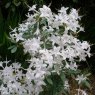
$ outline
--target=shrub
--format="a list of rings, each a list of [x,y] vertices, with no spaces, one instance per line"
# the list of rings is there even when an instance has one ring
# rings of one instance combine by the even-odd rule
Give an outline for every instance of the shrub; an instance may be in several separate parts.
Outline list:
[[[33,5],[33,6],[29,8],[29,11],[27,15],[27,20],[25,21],[17,27],[10,32],[11,41],[18,44],[23,46],[23,49],[25,54],[29,54],[30,58],[26,59],[27,68],[24,68],[24,64],[20,65],[21,64],[17,62],[13,63],[6,60],[5,62],[1,61],[1,66],[0,77],[2,81],[1,88],[0,87],[1,93],[3,95],[8,95],[6,94],[15,95],[13,94],[22,95],[39,95],[39,93],[43,91],[46,86],[46,82],[52,85],[53,85],[53,82],[51,76],[54,75],[60,76],[60,77],[62,81],[63,88],[63,92],[64,94],[69,93],[70,88],[69,81],[71,78],[76,81],[78,82],[79,88],[77,89],[78,93],[77,94],[81,93],[84,95],[86,95],[86,92],[81,89],[82,88],[82,84],[85,84],[85,86],[89,87],[89,84],[85,75],[81,73],[79,69],[77,64],[81,61],[86,61],[86,56],[90,57],[91,56],[90,51],[90,46],[88,42],[86,41],[80,41],[77,37],[78,33],[84,31],[83,27],[79,24],[80,19],[81,21],[81,16],[78,15],[78,11],[75,9],[71,9],[63,7],[59,10],[58,9],[58,14],[53,13],[50,8],[44,5],[43,6],[43,7],[36,10],[36,5]],[[17,48],[16,46],[10,48],[13,54],[16,50]]]

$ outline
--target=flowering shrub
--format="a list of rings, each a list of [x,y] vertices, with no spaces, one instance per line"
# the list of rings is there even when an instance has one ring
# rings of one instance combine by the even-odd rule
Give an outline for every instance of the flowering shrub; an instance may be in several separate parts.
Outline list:
[[[85,30],[83,28],[79,23],[81,16],[78,15],[78,11],[76,9],[72,9],[69,13],[68,8],[62,7],[59,11],[58,9],[58,14],[53,13],[50,8],[44,5],[43,4],[43,8],[39,8],[38,12],[36,9],[36,5],[33,5],[33,6],[29,8],[29,11],[27,15],[27,20],[25,21],[13,30],[10,33],[11,40],[16,43],[23,46],[24,52],[29,54],[31,57],[30,59],[26,59],[28,67],[29,68],[24,68],[18,62],[12,63],[6,60],[5,62],[1,61],[0,66],[2,68],[0,71],[0,78],[2,81],[1,88],[0,86],[1,95],[39,95],[40,92],[43,91],[43,87],[41,87],[47,85],[44,81],[45,79],[50,83],[52,84],[52,80],[46,78],[49,76],[54,73],[60,76],[63,81],[64,87],[64,91],[65,89],[68,93],[70,88],[69,81],[69,77],[71,77],[78,82],[79,88],[78,90],[77,88],[78,94],[75,95],[80,95],[79,92],[83,95],[87,95],[85,91],[84,91],[79,87],[84,83],[88,84],[87,80],[86,76],[85,76],[79,72],[77,63],[81,61],[85,61],[86,60],[86,56],[90,57],[90,46],[88,42],[86,41],[81,41],[75,36],[80,32]],[[16,49],[11,48],[14,50]]]

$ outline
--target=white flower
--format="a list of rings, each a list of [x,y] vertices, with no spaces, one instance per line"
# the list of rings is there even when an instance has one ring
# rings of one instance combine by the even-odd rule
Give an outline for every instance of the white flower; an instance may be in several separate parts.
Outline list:
[[[84,95],[89,95],[86,93],[87,92],[83,90],[79,88],[78,90],[77,88],[78,93],[74,95],[81,95],[79,94]]]
[[[78,85],[79,84],[87,79],[87,77],[86,77],[82,74],[83,75],[78,75],[76,79],[78,81]]]
[[[23,41],[25,39],[21,36],[23,36],[23,33],[20,33],[16,35],[15,34],[16,42],[21,41]]]
[[[34,11],[36,9],[36,5],[34,5],[28,9],[30,10],[28,11]]]
[[[68,82],[68,80],[66,80],[64,84],[65,89],[68,90],[69,90],[70,86]]]
[[[37,51],[38,51],[38,50],[40,47],[40,39],[32,38],[34,39],[29,39],[24,42],[23,45],[26,53],[27,51],[31,53],[32,52],[33,53]]]
[[[66,63],[65,68],[70,69],[76,71],[78,66],[77,67],[76,63],[71,62],[70,64]]]
[[[51,9],[45,5],[42,6],[44,7],[39,9],[41,14],[40,17],[51,17],[52,15]]]
[[[3,63],[4,62],[0,61],[0,67],[3,67]]]
[[[62,8],[58,11],[61,13],[66,14],[68,9],[68,6],[67,8],[63,7],[60,7]]]
[[[13,40],[16,40],[16,42],[21,41],[23,41],[25,39],[21,36],[23,36],[23,33],[19,33],[19,34],[15,32],[14,34],[14,31],[12,35],[11,33],[10,35]]]
[[[91,47],[90,46],[87,42],[88,41],[83,41],[81,47],[82,45],[82,49],[86,49],[86,50]]]
[[[70,13],[71,18],[76,20],[81,18],[80,17],[80,15],[79,17],[78,12],[76,9],[72,9]]]
[[[54,62],[52,54],[46,49],[41,50],[39,51],[41,55],[41,59],[47,63],[48,65],[49,63],[49,67],[52,68]]]

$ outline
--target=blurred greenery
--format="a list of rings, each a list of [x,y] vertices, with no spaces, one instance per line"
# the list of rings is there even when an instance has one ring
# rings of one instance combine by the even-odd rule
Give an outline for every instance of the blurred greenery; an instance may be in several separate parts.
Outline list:
[[[45,83],[48,85],[42,88],[44,88],[44,91],[39,94],[41,95],[69,95],[68,92],[67,93],[65,89],[64,91],[64,83],[60,77],[60,76],[52,74],[52,75],[45,79]]]

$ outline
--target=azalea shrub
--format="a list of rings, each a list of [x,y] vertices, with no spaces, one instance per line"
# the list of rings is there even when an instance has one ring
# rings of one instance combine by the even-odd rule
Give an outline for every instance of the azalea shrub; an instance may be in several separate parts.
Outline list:
[[[91,56],[90,51],[90,44],[86,41],[81,41],[77,38],[79,32],[85,32],[84,29],[79,22],[80,22],[82,16],[79,16],[77,10],[72,8],[72,9],[61,7],[57,14],[53,13],[50,8],[45,5],[44,4],[42,8],[37,9],[35,4],[31,7],[29,7],[29,10],[27,15],[27,19],[21,24],[10,32],[10,40],[16,45],[10,47],[12,53],[15,53],[19,46],[22,46],[23,48],[24,53],[29,55],[29,58],[26,58],[26,62],[24,63],[8,61],[8,60],[0,62],[0,76],[1,84],[0,91],[1,95],[38,95],[44,92],[45,88],[47,88],[47,83],[53,85],[53,82],[51,76],[55,75],[59,76],[62,82],[62,84],[63,88],[59,90],[61,94],[66,95],[70,94],[70,88],[71,88],[70,84],[70,80],[73,79],[78,84],[78,88],[76,90],[76,94],[74,95],[87,95],[87,94],[84,88],[88,87],[89,89],[90,85],[87,78],[88,74],[84,75],[78,68],[79,63],[82,61],[86,61],[86,56],[90,57]],[[24,64],[28,66],[24,68]]]

